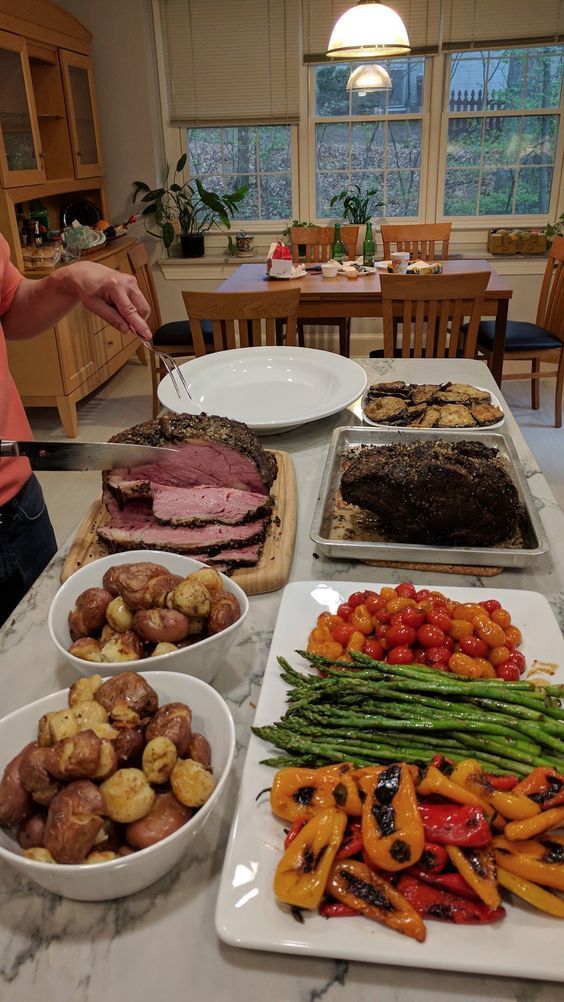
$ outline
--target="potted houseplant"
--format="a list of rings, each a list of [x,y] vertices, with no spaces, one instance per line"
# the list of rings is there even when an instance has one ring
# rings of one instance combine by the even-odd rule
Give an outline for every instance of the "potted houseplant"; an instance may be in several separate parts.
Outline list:
[[[377,189],[369,189],[363,193],[361,187],[357,184],[353,184],[350,190],[344,189],[333,197],[330,202],[330,206],[342,205],[342,217],[347,223],[360,225],[357,242],[357,253],[361,253],[365,236],[367,222],[372,219],[375,209],[385,204],[381,201],[376,201],[374,197],[377,193]]]
[[[173,242],[177,225],[180,235],[182,257],[201,257],[204,253],[204,234],[214,226],[222,225],[229,229],[237,208],[248,192],[248,185],[244,185],[231,193],[219,195],[206,189],[198,179],[182,182],[180,176],[188,158],[185,153],[177,162],[172,181],[168,183],[169,169],[167,165],[163,186],[152,189],[144,181],[135,181],[133,203],[140,197],[141,203],[146,203],[141,215],[145,217],[152,216],[159,232],[147,228],[148,232],[162,239],[167,252]]]

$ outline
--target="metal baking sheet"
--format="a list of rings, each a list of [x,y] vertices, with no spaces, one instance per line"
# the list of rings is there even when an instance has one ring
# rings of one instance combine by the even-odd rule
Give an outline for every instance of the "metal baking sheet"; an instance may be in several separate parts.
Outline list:
[[[333,434],[314,514],[310,536],[323,555],[333,558],[440,563],[486,566],[500,566],[521,567],[535,561],[549,550],[548,539],[537,511],[516,451],[510,438],[506,434],[483,431],[479,436],[474,432],[470,437],[466,430],[450,431],[446,437],[438,429],[385,429],[373,427],[343,427],[336,430]],[[450,442],[469,440],[469,437],[497,450],[517,488],[526,514],[522,544],[491,547],[432,546],[363,538],[363,529],[357,525],[347,538],[337,538],[334,525],[343,458],[345,452],[363,445],[380,446],[403,442],[444,440]]]

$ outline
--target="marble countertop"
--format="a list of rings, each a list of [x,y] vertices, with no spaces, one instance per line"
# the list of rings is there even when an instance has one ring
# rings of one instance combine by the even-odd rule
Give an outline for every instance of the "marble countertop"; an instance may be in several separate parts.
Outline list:
[[[376,998],[381,1002],[446,1002],[455,998],[460,1002],[563,1002],[564,985],[374,965],[239,950],[218,942],[214,927],[214,910],[222,861],[253,716],[281,593],[252,597],[249,615],[240,639],[214,684],[228,702],[236,723],[238,751],[231,783],[216,814],[211,817],[197,850],[157,884],[129,898],[103,903],[80,903],[58,898],[21,879],[9,866],[0,863],[0,999],[4,1002],[32,1002],[49,997],[61,1002],[141,1002],[182,998],[227,1002],[268,997],[278,1002],[367,1002]],[[0,633],[0,668],[2,675],[2,714],[71,683],[75,675],[57,656],[48,636],[46,623],[49,606],[57,588],[65,550],[64,546]],[[336,416],[263,441],[265,445],[289,451],[295,464],[299,489],[298,531],[291,580],[330,579],[399,582],[407,572],[316,558],[309,532],[325,457],[333,428],[356,422],[354,407]],[[562,629],[564,625],[564,517],[510,413],[504,429],[511,434],[552,547],[533,569],[507,569],[495,579],[410,571],[408,576],[418,584],[482,586],[536,590],[547,596]],[[370,380],[397,379],[431,382],[453,379],[451,362],[362,360]],[[485,365],[476,361],[456,361],[456,380],[486,387],[500,395]]]

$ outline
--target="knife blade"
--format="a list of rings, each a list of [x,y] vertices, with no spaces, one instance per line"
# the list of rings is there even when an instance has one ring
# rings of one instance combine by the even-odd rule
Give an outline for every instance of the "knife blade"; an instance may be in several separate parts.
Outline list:
[[[34,470],[44,471],[49,470],[108,470],[116,468],[141,466],[150,463],[165,462],[177,453],[177,449],[120,443],[81,443],[26,441],[0,440],[0,458],[27,457]]]

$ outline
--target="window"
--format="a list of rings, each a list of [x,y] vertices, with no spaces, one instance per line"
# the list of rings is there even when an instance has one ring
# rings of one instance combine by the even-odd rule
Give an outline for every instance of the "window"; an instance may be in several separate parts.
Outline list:
[[[313,141],[315,153],[316,216],[321,219],[336,216],[330,205],[331,198],[345,188],[357,183],[363,190],[374,189],[378,192],[379,213],[388,216],[417,217],[420,211],[421,159],[425,62],[424,58],[408,58],[384,62],[392,78],[393,90],[369,93],[347,92],[346,84],[348,77],[357,64],[324,64],[313,67],[315,100]]]
[[[246,182],[249,186],[249,192],[240,206],[240,211],[236,218],[240,220],[280,220],[289,218],[292,213],[291,140],[291,125],[188,128],[189,177],[198,177],[206,188],[221,194],[234,190]]]
[[[448,126],[444,194],[444,216],[546,215],[549,211],[555,169],[558,132],[560,124],[563,62],[563,48],[559,46],[537,48],[457,52],[452,54],[450,62],[450,85],[448,89]]]

